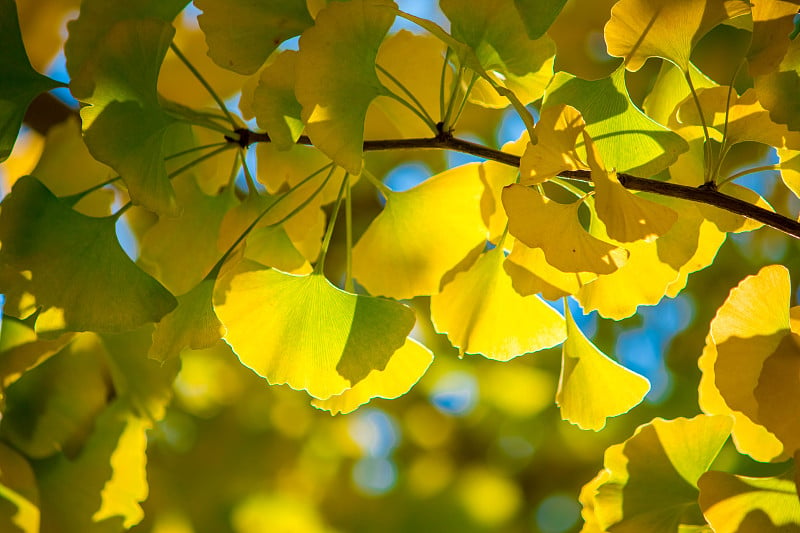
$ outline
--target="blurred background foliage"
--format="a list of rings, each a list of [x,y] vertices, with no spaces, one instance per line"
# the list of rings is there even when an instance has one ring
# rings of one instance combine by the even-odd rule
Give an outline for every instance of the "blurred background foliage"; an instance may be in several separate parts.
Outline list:
[[[560,347],[501,363],[474,356],[462,358],[424,319],[428,304],[422,299],[411,301],[420,318],[414,336],[436,352],[433,366],[411,392],[395,401],[375,400],[350,415],[333,417],[310,406],[307,395],[284,387],[271,387],[243,366],[223,341],[209,350],[184,352],[171,405],[147,437],[149,496],[144,505],[145,519],[132,530],[140,533],[375,532],[521,532],[566,533],[581,529],[578,491],[601,467],[605,448],[630,436],[637,426],[656,417],[694,416],[697,412],[698,359],[710,321],[732,287],[765,264],[782,263],[793,273],[800,273],[799,243],[775,231],[766,230],[729,236],[713,266],[690,277],[687,288],[675,299],[665,299],[656,307],[643,307],[630,319],[616,322],[574,311],[581,327],[599,348],[650,379],[653,387],[645,402],[628,414],[611,420],[601,433],[582,431],[562,420],[554,403],[560,360]],[[602,34],[613,0],[569,0],[550,32],[558,47],[556,68],[591,80],[606,77],[620,62],[606,54]],[[64,81],[63,44],[67,21],[76,16],[79,0],[17,0],[23,37],[34,68]],[[476,159],[459,153],[413,152],[367,153],[367,166],[393,189],[403,190],[446,168]],[[191,6],[182,17],[176,42],[221,95],[235,102],[244,77],[222,70],[207,58],[205,44]],[[524,126],[510,110],[490,110],[468,105],[456,135],[497,147],[518,137]],[[727,84],[736,68],[730,51],[748,32],[723,24],[709,33],[697,46],[692,60],[719,84]],[[163,68],[159,90],[168,97],[194,107],[213,104],[191,75],[168,59]],[[16,145],[14,154],[2,167],[2,195],[7,193],[15,178],[31,171],[42,152],[43,136],[27,128]],[[767,198],[781,212],[798,212],[797,200],[782,187],[775,171],[750,175],[742,182]],[[719,468],[742,475],[775,475],[787,465],[754,463],[727,444],[717,461]],[[355,189],[355,239],[382,207],[378,196],[370,185],[361,182]],[[650,59],[642,70],[626,75],[633,100],[640,106],[659,70],[662,60]],[[136,236],[153,222],[133,212],[117,229],[128,253],[136,259]],[[735,163],[742,167],[773,162],[776,154],[747,142],[736,146]],[[447,25],[434,3],[422,0],[399,0],[402,9]],[[344,269],[343,236],[337,232],[327,265],[327,276],[336,282]],[[799,276],[794,275],[793,295],[797,305]],[[55,91],[71,106],[68,91]]]

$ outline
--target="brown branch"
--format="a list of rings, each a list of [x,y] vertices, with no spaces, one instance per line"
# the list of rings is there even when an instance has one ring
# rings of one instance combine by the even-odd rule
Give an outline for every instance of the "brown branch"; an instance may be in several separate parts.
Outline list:
[[[637,177],[627,174],[618,174],[619,181],[627,189],[658,194],[706,204],[755,220],[800,240],[800,222],[782,215],[720,192],[713,187],[705,186],[693,187],[655,180]],[[364,151],[376,151],[400,149],[442,149],[458,151],[519,168],[521,157],[457,138],[443,131],[437,137],[365,141],[363,147]],[[248,130],[239,130],[240,140],[235,142],[245,141],[245,145],[257,142],[270,142],[269,136],[265,133],[252,132]],[[582,170],[560,172],[560,176],[581,181],[592,182],[590,172]],[[303,145],[314,145],[307,136],[301,136],[296,143]]]

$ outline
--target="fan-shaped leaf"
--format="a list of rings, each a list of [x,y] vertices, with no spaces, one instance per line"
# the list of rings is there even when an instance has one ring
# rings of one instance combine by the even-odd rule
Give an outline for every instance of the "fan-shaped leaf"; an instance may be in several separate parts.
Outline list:
[[[515,240],[511,252],[504,263],[504,268],[511,278],[513,287],[516,292],[524,296],[540,293],[545,299],[553,301],[566,296],[576,294],[581,287],[597,278],[596,274],[584,272],[577,273],[571,272],[564,272],[547,263],[544,253],[541,248],[532,248],[526,245],[521,241]]]
[[[579,112],[574,108],[568,105],[558,105],[544,109],[535,128],[537,139],[537,144],[528,144],[520,161],[520,183],[524,185],[533,185],[541,183],[565,170],[574,170],[587,168],[577,153],[576,148],[578,137],[584,131],[585,123]]]
[[[294,93],[295,81],[295,71],[298,53],[294,51],[287,50],[277,55],[261,72],[258,85],[255,90],[252,105],[254,114],[260,127],[266,130],[278,149],[287,150],[295,143],[303,131],[304,125],[301,118],[301,107]]]

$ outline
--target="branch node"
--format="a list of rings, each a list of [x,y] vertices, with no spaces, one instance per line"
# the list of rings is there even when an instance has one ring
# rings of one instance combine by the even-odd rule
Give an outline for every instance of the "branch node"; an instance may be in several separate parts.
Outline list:
[[[718,192],[718,188],[716,183],[713,181],[708,181],[697,187],[700,190]]]
[[[238,135],[238,139],[234,138],[230,136],[225,136],[224,138],[227,142],[232,143],[238,144],[241,148],[246,148],[255,141],[251,137],[253,132],[248,129],[244,128],[239,128],[233,131]]]

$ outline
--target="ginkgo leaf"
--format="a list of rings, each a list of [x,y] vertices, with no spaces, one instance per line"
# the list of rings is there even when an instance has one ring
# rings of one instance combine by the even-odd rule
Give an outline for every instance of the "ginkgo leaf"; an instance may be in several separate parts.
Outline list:
[[[534,40],[528,37],[522,21],[512,0],[499,0],[492,2],[476,0],[442,0],[439,5],[451,23],[451,33],[454,38],[466,44],[473,50],[478,61],[488,75],[493,77],[497,83],[512,91],[523,105],[540,98],[553,73],[555,46],[549,36],[544,35]],[[489,98],[476,98],[471,99],[487,107],[506,107],[510,102],[498,94],[484,79],[477,80],[475,89]]]
[[[631,192],[621,185],[615,172],[607,170],[592,139],[584,132],[584,138],[587,154],[587,158],[595,188],[595,210],[599,219],[604,223],[609,237],[619,242],[627,243],[640,240],[651,241],[668,232],[677,220],[677,213],[668,207],[648,200]]]
[[[163,419],[173,394],[172,385],[180,368],[179,360],[175,359],[162,363],[149,358],[146,354],[152,343],[153,327],[148,325],[135,331],[118,334],[103,334],[101,338],[106,350],[113,385],[116,397],[123,398],[130,407],[132,412],[149,422],[155,422]]]
[[[253,74],[258,70],[268,57],[283,41],[300,34],[314,23],[307,9],[306,0],[285,0],[278,2],[265,2],[257,0],[196,0],[195,5],[204,12],[197,19],[206,37],[209,48],[209,55],[219,66],[243,74]]]
[[[479,164],[473,163],[445,171],[406,191],[389,193],[384,209],[372,222],[353,249],[353,275],[371,294],[403,299],[421,295],[438,293],[443,276],[477,248],[484,245],[488,232],[481,213],[481,200],[486,189],[479,175]]]
[[[800,197],[800,152],[792,150],[778,149],[777,152],[780,162],[780,169],[781,177],[784,183],[796,196]]]
[[[548,263],[565,272],[587,272],[601,274],[612,273],[625,263],[628,253],[623,249],[594,237],[584,230],[579,221],[578,212],[581,202],[577,201],[570,204],[560,204],[549,199],[532,189],[515,183],[503,190],[502,201],[509,218],[509,233],[530,247],[542,248]]]
[[[329,411],[332,415],[349,413],[374,398],[394,399],[406,394],[418,381],[427,370],[433,360],[433,353],[415,340],[407,338],[405,344],[395,352],[383,370],[372,370],[366,377],[351,388],[339,394],[324,400],[315,399],[311,402],[313,406],[319,409]]]
[[[502,192],[505,187],[517,182],[519,175],[518,167],[502,164],[491,160],[487,160],[480,164],[479,173],[485,187],[485,192],[481,200],[481,208],[484,220],[489,230],[489,241],[497,245],[506,231],[508,218],[502,204]],[[521,156],[529,142],[529,136],[527,131],[523,131],[517,140],[505,143],[502,147],[503,152]],[[512,240],[506,241],[510,247]]]
[[[534,185],[539,184],[565,170],[575,170],[588,168],[586,164],[582,162],[576,150],[577,141],[585,127],[585,122],[579,112],[574,108],[568,105],[557,105],[543,109],[535,128],[537,139],[537,144],[528,144],[520,162],[520,183],[524,185]]]
[[[61,451],[72,454],[81,448],[90,432],[95,418],[104,408],[108,397],[112,392],[107,368],[100,343],[93,335],[87,333],[77,337],[64,349],[24,374],[5,390],[5,405],[1,432],[3,439],[30,458],[45,458]]]
[[[23,44],[19,26],[16,3],[12,0],[1,0],[0,5],[0,47],[3,51],[0,67],[4,74],[0,81],[0,162],[5,161],[10,155],[27,109],[31,102],[40,93],[63,85],[39,73],[31,66]]]
[[[438,333],[446,333],[452,345],[458,348],[461,353],[480,354],[491,359],[506,361],[523,354],[537,351],[560,344],[566,337],[563,319],[560,314],[536,296],[522,296],[513,289],[510,278],[503,269],[504,250],[499,246],[480,257],[470,269],[460,273],[438,293],[431,297],[431,319]]]
[[[595,142],[605,164],[619,172],[627,172],[639,176],[651,176],[670,166],[680,154],[688,149],[687,143],[677,134],[651,119],[633,104],[628,93],[625,80],[625,68],[621,66],[607,78],[592,81],[580,79],[564,72],[557,73],[548,87],[543,105],[545,109],[549,106],[563,104],[572,106],[580,112],[586,124],[586,131]],[[636,146],[637,150],[631,150],[630,146]]]
[[[25,457],[6,444],[0,442],[0,522],[11,525],[12,531],[22,533],[40,533],[39,493],[33,471]]]
[[[800,129],[800,103],[794,97],[800,87],[800,40],[794,39],[789,42],[788,50],[777,68],[770,72],[754,78],[754,84],[758,99],[764,107],[769,110],[770,116],[775,122],[787,125],[793,131]]]
[[[415,321],[412,309],[393,301],[347,293],[333,286],[320,274],[295,276],[243,261],[217,284],[214,297],[215,311],[226,329],[225,339],[232,347],[244,364],[273,384],[287,384],[293,388],[306,391],[315,398],[326,399],[356,385],[375,369],[383,370],[391,357],[403,344]]]
[[[795,531],[800,528],[800,502],[797,496],[797,490],[791,475],[767,478],[751,477],[730,474],[725,472],[710,471],[703,474],[698,483],[700,491],[699,503],[706,519],[716,533],[760,533],[770,531]]]
[[[724,416],[699,415],[691,419],[679,418],[672,420],[656,419],[639,427],[629,439],[606,450],[604,462],[605,473],[593,499],[595,516],[603,531],[610,530],[622,532],[675,533],[681,525],[698,525],[704,523],[697,501],[698,496],[697,481],[713,462],[729,435],[731,426],[731,418]]]
[[[115,169],[125,181],[133,202],[157,212],[174,215],[178,213],[175,195],[167,175],[164,159],[167,154],[164,148],[165,138],[174,132],[176,121],[164,112],[159,103],[156,87],[159,68],[175,31],[170,24],[152,19],[119,21],[99,44],[100,49],[83,68],[79,76],[72,80],[71,87],[73,93],[79,100],[92,104],[82,108],[81,113],[86,143],[95,158]]]
[[[274,143],[278,149],[287,150],[295,143],[303,131],[304,125],[301,118],[301,107],[295,96],[294,90],[295,82],[295,71],[298,53],[294,51],[287,50],[277,55],[261,72],[258,85],[254,91],[252,106],[254,114],[259,126],[267,131],[270,137],[270,141]]]
[[[568,306],[565,304],[565,313],[567,338],[562,350],[562,365],[556,401],[560,408],[562,418],[586,430],[598,431],[605,427],[607,418],[617,416],[627,412],[641,402],[650,389],[650,384],[647,379],[620,365],[601,352],[584,335],[575,323]]]
[[[220,340],[224,334],[224,328],[214,312],[212,302],[214,280],[204,280],[188,292],[177,297],[178,305],[157,324],[152,336],[152,344],[148,351],[148,357],[162,362],[178,356],[185,347],[194,350],[210,348]]]
[[[563,297],[577,293],[582,286],[597,278],[597,274],[584,272],[564,272],[547,263],[544,253],[541,248],[532,248],[526,245],[521,241],[515,240],[512,250],[504,262],[504,268],[510,277],[515,291],[524,296],[540,293],[544,299],[554,301]]]
[[[57,456],[50,461],[37,463],[35,470],[40,492],[40,503],[42,531],[79,531],[89,533],[100,533],[108,531],[111,526],[129,528],[141,521],[144,515],[139,503],[146,499],[148,492],[146,473],[146,431],[150,424],[132,415],[123,401],[115,401],[96,419],[93,432],[76,458],[72,461],[63,456]]]
[[[125,253],[116,238],[115,217],[93,218],[77,213],[62,203],[33,177],[24,177],[17,181],[11,193],[4,199],[0,213],[0,263],[23,273],[23,289],[36,297],[36,304],[43,309],[36,322],[37,331],[79,331],[118,332],[134,329],[148,322],[156,322],[175,307],[176,300],[163,286],[136,266]],[[4,294],[11,287],[3,287]]]
[[[532,39],[537,39],[543,35],[549,28],[561,11],[567,0],[514,0],[515,5],[524,25],[528,35]]]
[[[669,60],[686,72],[689,68],[691,51],[695,44],[712,28],[724,21],[750,12],[748,3],[741,0],[621,0],[615,4],[611,11],[611,17],[604,30],[609,55],[624,58],[626,69],[633,71],[638,71],[649,57],[659,57]]]
[[[392,0],[354,0],[349,2],[333,2],[318,14],[315,25],[304,32],[300,39],[300,50],[297,62],[295,94],[302,107],[302,118],[306,125],[306,131],[316,147],[353,175],[359,175],[364,164],[362,155],[364,124],[368,107],[374,98],[387,92],[376,75],[375,65],[378,49],[394,20],[394,13],[385,7],[396,7]]]
[[[5,391],[11,384],[15,382],[26,372],[34,368],[65,348],[73,339],[75,335],[69,332],[54,339],[41,339],[37,337],[32,325],[22,321],[10,320],[6,318],[0,328],[0,391]],[[4,392],[0,392],[0,401],[3,401]]]
[[[678,67],[669,62],[663,62],[651,90],[645,98],[641,107],[647,115],[660,124],[669,126],[677,107],[692,95],[684,74]],[[691,64],[689,72],[693,86],[697,89],[712,87],[718,85],[700,71],[695,65]],[[676,127],[672,129],[680,134]]]
[[[749,71],[752,77],[770,73],[778,68],[789,46],[790,41],[789,36],[794,28],[794,17],[798,11],[798,0],[750,0],[753,22],[752,38],[747,56]]]

